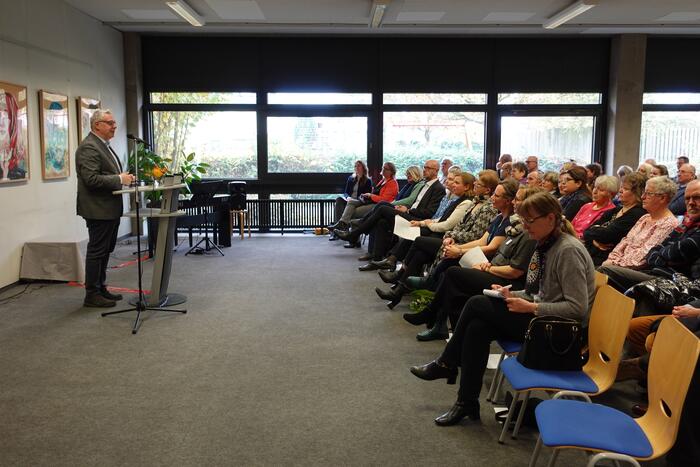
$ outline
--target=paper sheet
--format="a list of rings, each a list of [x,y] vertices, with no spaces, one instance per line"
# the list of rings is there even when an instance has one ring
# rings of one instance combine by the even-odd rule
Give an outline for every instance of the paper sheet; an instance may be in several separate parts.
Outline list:
[[[476,264],[480,264],[488,261],[480,247],[474,247],[464,253],[459,262],[460,266],[464,268],[471,268]]]
[[[412,227],[409,221],[400,216],[396,215],[395,218],[395,224],[393,233],[401,238],[407,239],[412,241],[416,238],[420,236],[420,227]]]

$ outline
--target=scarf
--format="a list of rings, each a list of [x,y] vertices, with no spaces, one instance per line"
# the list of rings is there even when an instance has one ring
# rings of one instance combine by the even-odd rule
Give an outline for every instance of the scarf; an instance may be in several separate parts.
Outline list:
[[[544,272],[546,264],[546,253],[559,238],[562,232],[554,232],[545,239],[538,243],[529,264],[526,278],[525,291],[528,295],[533,296],[539,294],[542,288],[541,286],[541,282],[544,276]]]
[[[510,218],[510,224],[505,230],[506,236],[510,238],[516,237],[523,232],[523,226],[520,218],[518,214],[513,214]]]

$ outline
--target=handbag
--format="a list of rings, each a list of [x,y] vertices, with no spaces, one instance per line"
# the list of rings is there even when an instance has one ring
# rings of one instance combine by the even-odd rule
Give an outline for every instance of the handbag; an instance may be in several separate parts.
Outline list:
[[[530,322],[526,332],[522,349],[516,359],[525,367],[538,370],[567,371],[580,371],[583,365],[583,361],[581,353],[583,339],[581,323],[573,319],[550,316],[534,317]]]

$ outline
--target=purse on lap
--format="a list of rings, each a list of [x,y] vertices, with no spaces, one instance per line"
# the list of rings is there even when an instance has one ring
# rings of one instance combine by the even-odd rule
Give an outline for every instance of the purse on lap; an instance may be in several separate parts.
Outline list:
[[[526,332],[522,349],[516,359],[524,366],[531,369],[557,371],[580,371],[583,365],[581,352],[583,340],[582,324],[572,319],[553,316],[534,317],[530,322]]]

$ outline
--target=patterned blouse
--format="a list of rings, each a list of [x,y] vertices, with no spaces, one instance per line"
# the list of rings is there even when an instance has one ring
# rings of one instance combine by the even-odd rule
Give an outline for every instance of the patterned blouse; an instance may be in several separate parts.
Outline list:
[[[635,269],[639,269],[645,266],[646,262],[646,256],[651,248],[661,243],[673,230],[678,224],[677,218],[673,216],[668,216],[656,221],[651,218],[648,213],[640,218],[630,231],[610,253],[606,262],[613,265]]]
[[[498,211],[494,208],[490,198],[475,205],[467,213],[463,219],[453,230],[449,231],[445,234],[444,238],[453,238],[456,244],[465,244],[482,237],[492,221],[498,215]]]

